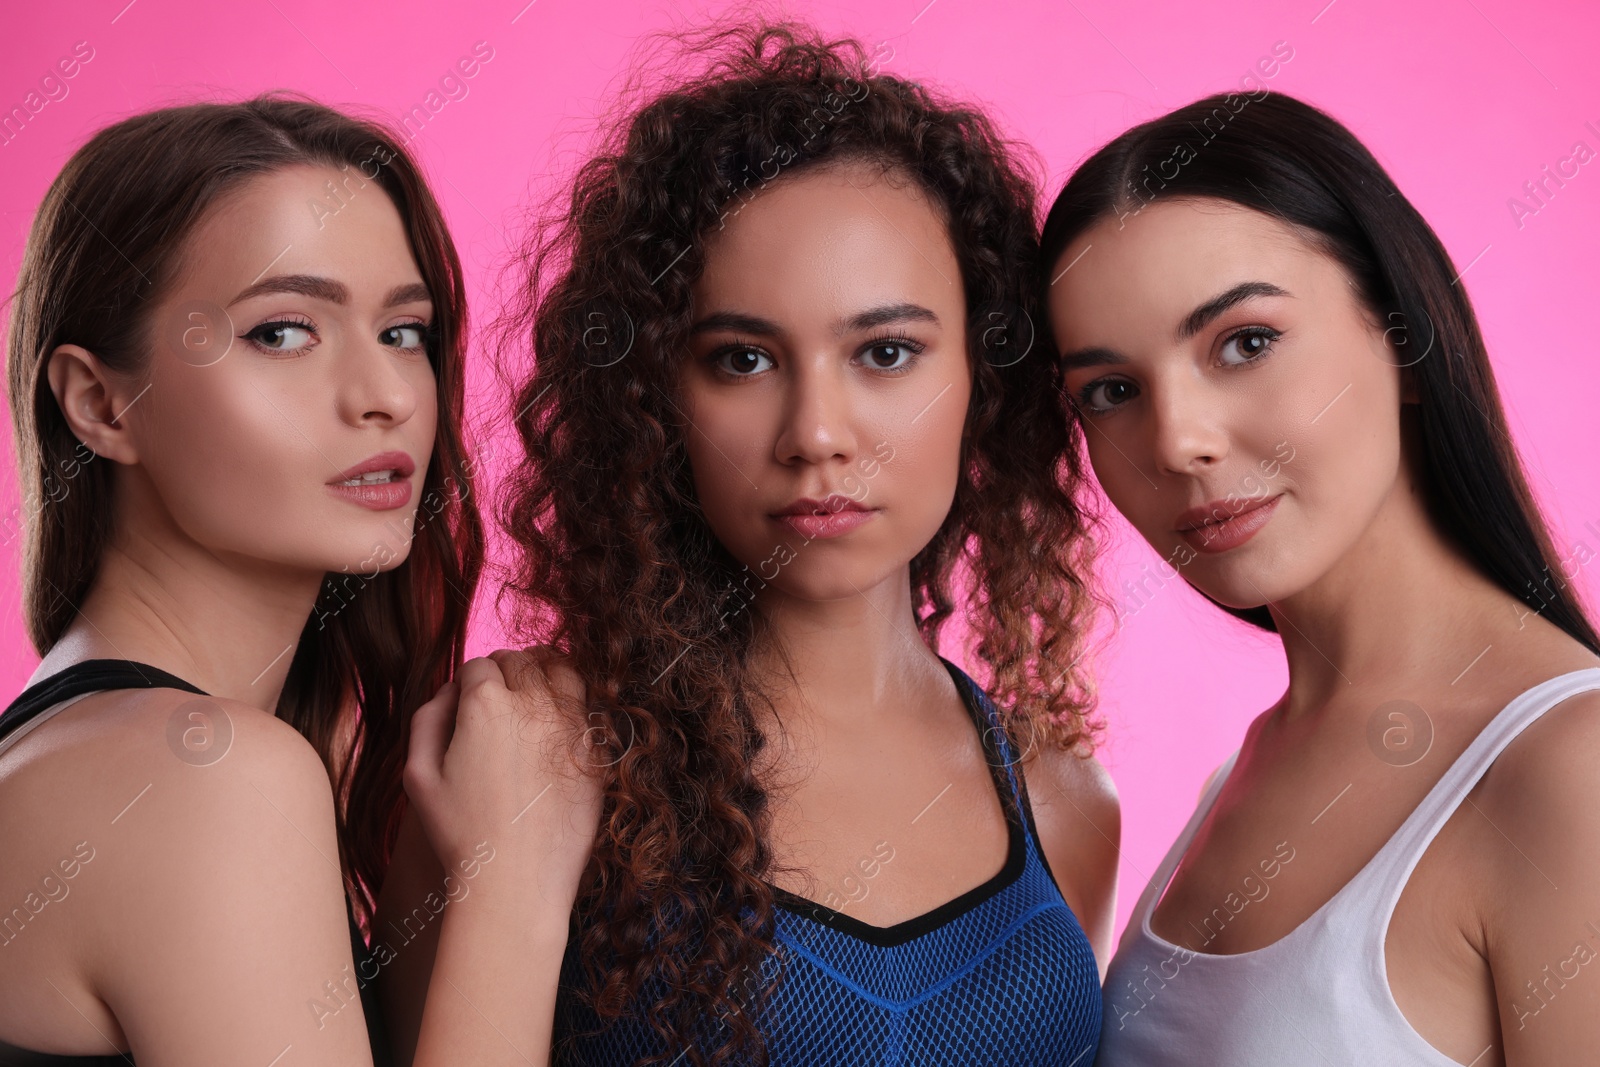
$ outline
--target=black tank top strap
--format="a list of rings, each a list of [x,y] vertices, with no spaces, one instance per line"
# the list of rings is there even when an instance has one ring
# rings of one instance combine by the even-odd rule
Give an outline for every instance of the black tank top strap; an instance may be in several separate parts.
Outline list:
[[[123,659],[92,659],[78,662],[29,686],[0,714],[0,740],[28,723],[43,711],[73,697],[104,690],[144,688],[174,688],[205,696],[204,691],[179,677],[159,668],[136,661]]]
[[[120,1054],[102,1055],[66,1055],[38,1052],[10,1045],[0,1040],[0,1067],[131,1067],[133,1061],[130,1055]]]
[[[962,700],[978,729],[986,760],[995,779],[997,790],[1008,818],[1022,819],[1027,806],[1026,792],[1016,768],[1017,758],[1013,741],[998,710],[978,683],[952,662],[940,657],[961,692]]]

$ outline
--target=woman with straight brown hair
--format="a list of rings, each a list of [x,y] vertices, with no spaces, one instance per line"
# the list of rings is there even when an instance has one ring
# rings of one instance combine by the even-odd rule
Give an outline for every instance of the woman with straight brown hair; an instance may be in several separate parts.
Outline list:
[[[388,131],[306,100],[269,95],[245,102],[174,107],[136,116],[101,131],[73,156],[46,194],[30,235],[9,322],[8,380],[25,511],[24,608],[29,636],[44,660],[0,725],[0,1064],[366,1064],[388,1060],[370,989],[411,928],[433,924],[445,994],[430,1003],[418,1063],[518,1063],[505,1043],[537,992],[521,980],[512,888],[527,880],[516,836],[534,826],[497,815],[539,787],[509,715],[461,716],[447,757],[443,702],[424,702],[454,675],[490,709],[507,693],[495,662],[475,659],[456,672],[483,542],[462,431],[464,291],[459,260],[420,170]],[[421,908],[367,948],[364,938],[401,810],[404,784],[449,872]]]

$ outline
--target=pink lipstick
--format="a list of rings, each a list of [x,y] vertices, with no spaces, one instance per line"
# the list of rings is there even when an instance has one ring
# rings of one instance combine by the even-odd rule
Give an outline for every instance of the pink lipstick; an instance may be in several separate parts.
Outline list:
[[[1182,513],[1175,524],[1177,531],[1190,546],[1201,552],[1218,553],[1227,551],[1244,544],[1268,523],[1282,494],[1260,501],[1248,502],[1241,508],[1217,501]]]
[[[877,509],[867,508],[840,494],[831,494],[825,502],[803,497],[777,512],[772,513],[771,517],[788,525],[808,541],[842,536],[871,520],[877,513]]]
[[[392,450],[377,454],[342,472],[328,482],[329,489],[337,495],[360,506],[375,510],[390,510],[404,506],[411,501],[412,487],[409,479],[415,469],[415,463],[405,452]]]

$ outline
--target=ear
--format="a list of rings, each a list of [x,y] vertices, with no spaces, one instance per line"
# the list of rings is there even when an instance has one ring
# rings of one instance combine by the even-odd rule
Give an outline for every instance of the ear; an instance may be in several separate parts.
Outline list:
[[[97,455],[126,465],[138,462],[137,449],[128,432],[127,423],[119,419],[138,397],[128,393],[123,383],[113,376],[95,355],[80,345],[59,345],[50,353],[47,371],[49,385],[72,433]]]

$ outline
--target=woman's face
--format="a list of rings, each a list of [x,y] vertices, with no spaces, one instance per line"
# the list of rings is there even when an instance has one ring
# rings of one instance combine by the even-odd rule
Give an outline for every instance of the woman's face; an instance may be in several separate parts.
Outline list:
[[[147,389],[125,413],[140,464],[178,529],[212,551],[316,571],[389,569],[404,560],[433,443],[437,410],[434,373],[424,343],[433,308],[393,202],[376,182],[362,182],[357,171],[298,166],[254,178],[216,205],[190,235],[176,288],[156,311]],[[369,459],[385,481],[359,488],[340,484]]]
[[[1291,597],[1326,575],[1368,532],[1401,479],[1401,362],[1380,324],[1365,309],[1342,267],[1284,223],[1242,206],[1212,199],[1160,200],[1120,224],[1114,216],[1085,231],[1056,261],[1048,299],[1052,328],[1065,361],[1067,387],[1083,420],[1091,462],[1109,500],[1169,563],[1203,592],[1230,607],[1250,607]]]
[[[784,594],[813,602],[846,598],[903,575],[910,560],[933,538],[950,509],[956,487],[970,386],[963,286],[943,216],[914,183],[873,166],[835,164],[781,178],[742,207],[707,244],[705,270],[693,289],[693,328],[682,376],[689,458],[700,504],[715,536],[752,573],[751,592],[765,583]]]

